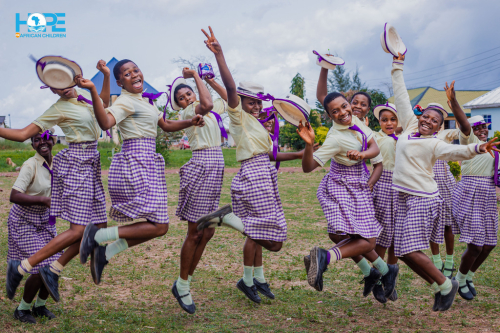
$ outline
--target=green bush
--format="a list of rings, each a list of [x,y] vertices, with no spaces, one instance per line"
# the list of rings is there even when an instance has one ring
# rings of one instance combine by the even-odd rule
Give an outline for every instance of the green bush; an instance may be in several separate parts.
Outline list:
[[[461,167],[459,163],[454,161],[448,161],[448,165],[450,166],[450,171],[457,180],[460,178],[461,174]]]
[[[319,143],[321,145],[323,144],[326,138],[329,128],[324,126],[321,126],[315,129],[315,142]]]

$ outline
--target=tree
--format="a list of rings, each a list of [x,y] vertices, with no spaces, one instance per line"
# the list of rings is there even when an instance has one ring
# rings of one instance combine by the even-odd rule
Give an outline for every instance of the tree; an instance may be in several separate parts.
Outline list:
[[[290,93],[291,93],[301,98],[301,99],[305,99],[305,91],[306,93],[305,86],[305,80],[303,76],[302,77],[300,73],[297,73],[295,77],[292,79],[290,89]]]

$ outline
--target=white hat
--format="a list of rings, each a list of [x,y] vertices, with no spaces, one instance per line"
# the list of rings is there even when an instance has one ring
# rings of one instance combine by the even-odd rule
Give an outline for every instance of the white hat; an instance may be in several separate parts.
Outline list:
[[[491,124],[491,122],[485,122],[483,116],[479,115],[475,116],[474,116],[468,119],[469,122],[472,127],[481,125],[486,124]]]
[[[244,82],[240,82],[237,88],[237,94],[243,96],[261,100],[270,100],[272,96],[268,95],[264,95],[264,87],[261,85],[253,82],[247,81],[242,81]]]
[[[173,96],[174,93],[177,86],[181,84],[186,84],[187,86],[187,81],[182,77],[177,77],[173,82],[171,85],[167,85],[168,88],[169,86],[169,93],[168,91],[169,100],[173,110],[177,111],[181,109],[181,108],[175,101],[175,96]]]
[[[46,56],[37,60],[36,67],[37,74],[39,78],[46,86],[57,89],[64,89],[76,86],[74,79],[76,75],[82,75],[82,70],[79,65],[75,63],[75,62],[60,56]]]
[[[398,125],[396,126],[400,127],[401,126],[399,120],[399,119],[395,105],[391,103],[387,102],[386,104],[378,105],[373,109],[374,116],[379,120],[380,120],[380,114],[383,110],[387,110],[393,112],[391,113],[395,114],[398,119]]]
[[[422,111],[422,113],[426,111],[427,110],[432,109],[437,110],[441,112],[443,116],[443,120],[447,118],[448,116],[448,112],[444,109],[442,105],[438,103],[429,103],[426,108]]]
[[[387,23],[385,23],[384,30],[380,36],[381,45],[383,49],[386,53],[391,53],[393,56],[398,57],[398,52],[402,54],[406,53],[407,49],[401,38],[394,27]]]
[[[311,110],[311,108],[304,100],[297,96],[292,94],[288,94],[284,99],[274,99],[272,103],[275,108],[282,117],[288,122],[293,125],[297,127],[299,126],[299,121],[302,120],[304,125],[306,121],[308,121]]]
[[[332,55],[328,54],[319,54],[317,51],[313,50],[313,53],[317,55],[317,59],[316,64],[322,67],[330,70],[334,70],[335,69],[337,65],[344,65],[345,61],[339,57],[336,57]]]

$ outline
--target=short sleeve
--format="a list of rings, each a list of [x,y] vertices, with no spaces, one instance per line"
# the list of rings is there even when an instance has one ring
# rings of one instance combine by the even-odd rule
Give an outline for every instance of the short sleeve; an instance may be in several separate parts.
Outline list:
[[[135,110],[133,105],[131,101],[130,101],[125,98],[117,98],[114,104],[106,109],[106,112],[112,114],[116,121],[117,125],[129,116],[135,113]]]
[[[53,105],[48,109],[39,117],[34,121],[33,120],[33,124],[37,125],[41,129],[41,133],[49,129],[63,121],[64,119],[63,113],[59,111],[55,105]]]
[[[31,160],[27,160],[22,166],[19,175],[16,180],[12,188],[24,194],[32,182],[34,178],[35,174],[34,166],[32,165],[31,164]]]
[[[335,138],[333,134],[325,139],[324,143],[317,151],[313,153],[313,159],[322,167],[333,157],[340,152],[340,149],[338,141]]]
[[[220,98],[219,98],[215,100],[213,104],[213,111],[217,113],[217,114],[221,114],[225,113],[228,107],[227,102]]]
[[[195,116],[195,112],[196,106],[200,104],[197,100],[196,102],[195,102],[191,104],[180,113],[180,119],[183,120],[190,119],[194,117]]]
[[[238,96],[239,102],[238,106],[235,108],[234,109],[228,106],[228,112],[231,122],[235,125],[241,125],[242,123],[242,112],[244,112],[242,108],[241,102],[241,98],[242,97]]]
[[[375,157],[370,160],[370,161],[372,165],[377,164],[383,162],[383,157],[381,153],[380,153]]]

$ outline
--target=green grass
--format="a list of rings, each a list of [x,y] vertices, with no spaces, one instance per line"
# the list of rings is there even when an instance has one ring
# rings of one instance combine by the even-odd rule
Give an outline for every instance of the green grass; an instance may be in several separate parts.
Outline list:
[[[288,239],[279,253],[264,252],[264,272],[276,296],[275,300],[264,299],[260,305],[253,304],[234,286],[243,273],[242,248],[245,238],[230,229],[218,229],[214,237],[209,243],[194,275],[191,292],[198,308],[194,316],[183,312],[170,292],[171,285],[179,275],[179,255],[186,231],[186,222],[180,221],[175,215],[179,186],[179,175],[169,173],[166,178],[169,192],[168,209],[171,223],[167,235],[129,249],[113,258],[105,270],[102,283],[98,286],[93,284],[88,265],[81,265],[76,258],[67,265],[60,280],[61,302],[48,301],[47,306],[58,318],[49,322],[44,321],[33,326],[24,325],[12,319],[12,313],[20,301],[24,285],[23,281],[13,302],[0,293],[0,332],[7,332],[168,332],[343,332],[348,331],[371,332],[430,332],[453,331],[457,332],[500,331],[500,254],[496,248],[476,274],[475,284],[479,294],[473,301],[467,302],[458,296],[451,310],[444,313],[431,312],[433,296],[430,288],[402,263],[397,287],[399,300],[382,305],[374,300],[372,296],[362,297],[361,273],[351,260],[345,259],[330,267],[324,276],[324,292],[316,292],[307,283],[302,257],[314,246],[332,247],[326,231],[326,221],[316,197],[316,188],[327,170],[311,173],[280,173],[278,177],[280,192],[288,227]],[[0,177],[0,244],[0,290],[5,290],[7,243],[8,194],[16,177]],[[235,174],[225,173],[220,205],[230,203],[230,183]],[[456,267],[465,248],[456,237],[455,250]],[[57,224],[58,233],[68,229],[68,222],[59,220]],[[107,177],[102,178],[107,193]],[[440,249],[444,258],[444,245]],[[113,221],[108,225],[120,225]]]

